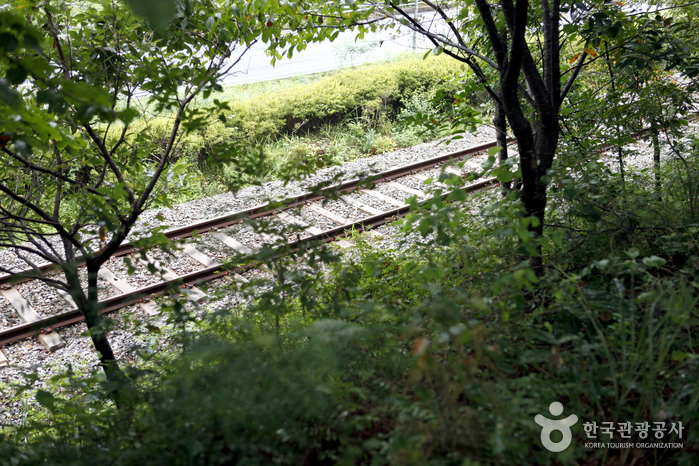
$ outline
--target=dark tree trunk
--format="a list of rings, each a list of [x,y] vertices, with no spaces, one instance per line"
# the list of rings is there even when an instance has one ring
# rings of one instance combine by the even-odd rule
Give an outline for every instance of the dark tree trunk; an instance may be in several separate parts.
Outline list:
[[[658,131],[654,130],[652,134],[653,154],[654,165],[655,185],[657,196],[660,197],[661,195],[661,178],[660,155],[660,147]]]
[[[98,353],[100,364],[106,376],[110,396],[117,405],[121,405],[124,398],[122,395],[127,392],[126,388],[130,386],[127,378],[119,366],[110,343],[107,337],[104,321],[99,313],[98,281],[98,271],[88,263],[87,267],[88,277],[87,297],[83,290],[78,275],[77,268],[72,270],[64,271],[68,285],[74,290],[82,290],[79,292],[75,291],[72,295],[76,305],[84,317],[93,344]]]
[[[496,132],[496,138],[498,145],[503,149],[498,153],[498,157],[501,167],[508,158],[507,141],[507,125],[506,114],[503,106],[496,102],[493,122]],[[504,197],[511,189],[511,183],[510,181],[502,183],[502,193]]]
[[[558,21],[560,4],[557,0],[541,2],[544,45],[541,72],[527,45],[526,35],[529,4],[528,0],[520,0],[515,3],[510,0],[504,0],[499,4],[507,25],[509,41],[505,41],[493,17],[491,5],[485,0],[475,0],[498,65],[499,83],[499,96],[510,127],[517,141],[522,177],[521,197],[527,216],[537,218],[529,226],[530,233],[536,237],[541,237],[545,220],[547,171],[552,165],[558,142],[559,132],[558,116],[562,95],[560,77]],[[520,101],[520,77],[523,73],[526,82],[529,99],[535,110],[535,118],[529,122]],[[531,258],[531,266],[538,275],[544,273],[540,247]],[[536,125],[535,133],[532,124]]]
[[[622,145],[619,145],[618,150],[618,159],[621,178],[622,184],[626,183],[625,182],[625,175],[623,161],[623,150],[621,146]],[[617,129],[617,134],[619,134],[618,130]]]
[[[541,237],[543,233],[547,200],[546,172],[551,165],[545,161],[552,161],[555,153],[558,141],[558,131],[540,125],[535,137],[530,131],[522,130],[523,134],[517,138],[518,147],[520,152],[520,163],[522,171],[522,185],[521,198],[527,216],[538,218],[538,224],[531,224],[528,231],[537,237]],[[532,269],[539,275],[543,273],[542,248],[539,246],[535,255],[530,258]]]

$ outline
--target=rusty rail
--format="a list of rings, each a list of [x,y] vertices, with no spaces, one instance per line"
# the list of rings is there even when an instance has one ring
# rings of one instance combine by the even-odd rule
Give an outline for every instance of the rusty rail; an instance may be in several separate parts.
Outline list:
[[[189,237],[196,233],[203,233],[215,228],[222,228],[242,221],[247,218],[255,218],[276,212],[323,199],[333,192],[342,192],[351,191],[368,182],[382,182],[387,181],[435,166],[453,159],[461,158],[478,153],[496,146],[497,141],[484,144],[411,164],[381,172],[362,179],[353,179],[320,190],[316,193],[307,193],[277,202],[278,207],[270,207],[269,203],[260,205],[243,210],[169,230],[163,233],[168,239],[181,239]],[[0,286],[36,279],[37,270],[42,273],[59,270],[58,265],[51,263],[40,266],[35,269],[26,269],[16,273],[0,275]],[[136,246],[129,242],[121,245],[112,256],[116,257],[132,253],[136,250]]]
[[[257,265],[253,263],[227,270],[225,265],[212,266],[180,277],[175,280],[161,282],[141,288],[133,292],[116,295],[99,302],[102,307],[98,313],[106,313],[161,295],[169,288],[173,287],[184,288],[246,270]],[[291,242],[277,248],[278,255],[287,254],[297,251],[303,247],[321,243],[329,242],[344,236],[353,231],[361,231],[388,223],[406,215],[410,210],[410,206],[406,205],[378,215],[373,216],[348,224],[339,226],[321,233]],[[37,321],[16,326],[0,331],[0,346],[41,333],[48,329],[53,329],[62,327],[82,321],[84,317],[77,308],[58,314],[43,318]],[[460,189],[470,193],[484,189],[498,184],[496,179],[492,178]],[[454,191],[441,194],[443,200]],[[420,205],[430,200],[421,201]]]

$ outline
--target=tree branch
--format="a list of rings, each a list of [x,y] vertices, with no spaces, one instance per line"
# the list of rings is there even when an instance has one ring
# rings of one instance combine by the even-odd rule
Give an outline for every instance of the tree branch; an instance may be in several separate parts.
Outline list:
[[[54,40],[54,45],[58,52],[60,59],[60,64],[63,74],[66,79],[71,79],[70,73],[65,57],[63,50],[61,41],[60,40],[51,14],[46,6],[44,6],[44,9],[52,36]]]
[[[106,148],[101,138],[94,131],[89,123],[83,124],[83,126],[101,152],[102,157],[109,166],[111,170],[117,178],[118,181],[123,185],[125,190],[127,193],[130,203],[135,202],[135,196],[133,191],[129,185],[126,182],[120,170],[116,164],[110,152]]]
[[[566,97],[583,66],[587,53],[584,49],[583,51],[578,59],[578,61],[573,69],[573,71],[566,82],[559,98],[559,102],[563,102]]]

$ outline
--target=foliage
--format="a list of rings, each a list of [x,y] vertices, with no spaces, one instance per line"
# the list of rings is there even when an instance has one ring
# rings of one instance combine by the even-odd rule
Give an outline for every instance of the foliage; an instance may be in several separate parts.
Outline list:
[[[187,165],[190,173],[198,178],[172,187],[173,200],[181,201],[216,194],[226,189],[236,190],[243,186],[274,178],[283,178],[288,169],[302,163],[304,170],[311,171],[356,159],[364,155],[382,153],[394,149],[397,144],[408,147],[440,135],[439,131],[408,127],[399,123],[394,126],[392,121],[404,119],[430,106],[428,96],[433,92],[458,89],[463,68],[456,63],[438,58],[426,61],[411,57],[391,62],[374,64],[351,70],[341,70],[331,75],[290,84],[257,86],[253,89],[232,88],[213,94],[206,102],[214,100],[224,102],[230,110],[219,112],[203,103],[195,103],[206,115],[202,128],[182,134],[173,150],[173,158]],[[229,154],[237,151],[235,143],[245,141],[253,137],[265,152],[265,157],[257,160],[250,174],[240,164],[243,154],[223,167],[220,161],[230,159]],[[150,137],[161,144],[166,140],[171,118],[156,116],[136,120],[131,125],[134,136],[139,131],[147,131]],[[256,87],[271,88],[268,92],[261,92]],[[112,128],[112,135],[119,135],[118,128]],[[133,136],[127,135],[127,139],[131,144]],[[246,123],[234,127],[236,121]]]
[[[229,139],[243,139],[258,140],[283,134],[290,134],[298,124],[303,124],[304,131],[332,122],[340,122],[352,116],[357,117],[383,111],[396,112],[415,94],[431,89],[455,89],[459,84],[452,79],[464,71],[463,67],[446,60],[436,58],[426,61],[411,59],[379,65],[372,65],[351,70],[343,70],[307,85],[293,87],[245,101],[230,103],[230,112],[224,113],[225,123],[212,121],[210,126],[195,136],[208,145],[214,145],[219,141]]]
[[[201,1],[182,1],[173,11],[171,2],[153,2],[148,22],[138,17],[120,3],[86,4],[42,2],[19,0],[0,12],[1,55],[0,68],[6,77],[0,80],[0,117],[4,131],[1,144],[0,201],[0,247],[14,248],[30,270],[27,274],[69,294],[84,317],[115,394],[128,383],[116,364],[99,312],[97,279],[100,268],[126,239],[142,211],[156,203],[167,204],[173,191],[187,178],[186,166],[177,158],[177,144],[182,132],[193,131],[207,122],[201,110],[189,106],[197,96],[206,97],[220,89],[217,81],[231,69],[254,42],[279,35],[289,11],[276,11],[274,6],[232,1],[223,6]],[[155,129],[147,118],[133,125],[140,105],[135,93],[145,91],[148,111],[169,113],[171,117]],[[57,279],[46,277],[36,269],[37,263],[55,263],[63,274]],[[153,238],[141,240],[142,248],[168,244],[155,230]],[[84,289],[78,273],[79,262],[84,262],[89,281]],[[213,101],[217,112],[226,109],[225,103]],[[266,17],[273,13],[282,20],[276,24]],[[156,16],[169,12],[175,15],[157,20]],[[0,272],[13,272],[3,263]]]
[[[699,371],[694,334],[699,330],[699,252],[696,189],[699,166],[694,138],[684,138],[686,126],[676,120],[665,124],[669,108],[653,109],[660,101],[689,106],[688,96],[676,86],[649,78],[663,63],[647,57],[672,51],[672,47],[643,49],[632,42],[640,28],[651,45],[663,34],[648,33],[666,22],[628,20],[616,28],[621,9],[592,6],[589,12],[574,4],[565,12],[581,16],[598,57],[568,95],[581,99],[573,110],[562,112],[566,130],[553,162],[538,178],[546,188],[546,216],[531,212],[515,190],[501,197],[494,189],[471,195],[462,189],[468,182],[490,175],[505,183],[522,176],[513,158],[496,163],[494,147],[480,171],[465,178],[443,171],[434,179],[451,188],[424,186],[433,196],[421,203],[411,198],[412,210],[405,220],[381,230],[380,239],[357,233],[351,236],[356,247],[343,259],[332,246],[308,245],[292,252],[285,241],[302,235],[302,228],[263,218],[247,222],[252,229],[279,238],[249,257],[233,259],[226,265],[263,264],[244,281],[233,281],[218,288],[221,299],[236,293],[237,303],[202,312],[175,301],[169,315],[177,343],[167,351],[137,354],[143,359],[127,369],[134,387],[118,405],[109,402],[111,392],[98,376],[80,377],[69,371],[53,380],[54,386],[33,394],[42,413],[31,413],[27,425],[4,427],[0,434],[0,464],[68,463],[153,464],[457,464],[693,464],[699,445]],[[674,156],[659,174],[667,181],[658,187],[649,170],[626,170],[624,178],[598,158],[604,129],[634,127],[643,122],[653,122]],[[585,448],[584,422],[683,422],[683,438],[668,433],[663,441],[684,443],[683,449]],[[559,455],[543,450],[534,416],[545,412],[552,401],[559,401],[580,419],[573,427],[573,444]],[[363,112],[343,124],[368,148],[388,130],[380,112],[387,102],[374,94]],[[294,133],[282,142],[293,165],[318,164],[318,149]],[[614,37],[621,37],[620,59],[634,58],[621,71],[601,48]],[[600,72],[609,73],[618,89],[591,88]],[[409,113],[431,112],[435,107],[416,98]],[[595,96],[606,91],[614,105],[601,106]],[[257,158],[243,152],[239,165],[254,165]],[[29,391],[37,375],[30,374],[20,391]],[[350,25],[352,18],[339,17],[333,22]],[[596,121],[606,122],[601,131],[594,130]],[[641,58],[648,71],[634,64]]]
[[[626,190],[619,193],[614,175],[600,165],[590,167],[579,179],[555,174],[554,183],[566,187],[553,192],[549,218],[557,224],[544,239],[530,236],[516,196],[500,199],[491,192],[468,197],[469,213],[438,195],[403,223],[404,237],[392,226],[386,236],[410,242],[408,248],[377,249],[369,235],[356,235],[354,260],[343,260],[329,249],[307,249],[283,257],[264,247],[251,260],[263,260],[271,274],[224,288],[222,294],[236,292],[248,297],[236,310],[221,309],[199,322],[183,355],[153,361],[160,370],[142,375],[143,389],[133,415],[100,406],[100,391],[84,391],[85,379],[75,378],[63,396],[43,394],[36,399],[53,412],[51,428],[42,423],[4,430],[8,440],[27,437],[31,449],[7,449],[6,461],[30,462],[50,455],[57,463],[83,464],[99,459],[115,464],[222,464],[234,461],[243,464],[488,464],[639,461],[687,464],[699,442],[696,426],[699,383],[693,335],[697,329],[698,225],[686,221],[686,205],[669,189],[667,198],[659,203],[651,183],[627,181]],[[583,422],[684,422],[683,450],[586,449]],[[573,428],[574,444],[558,456],[541,448],[534,418],[556,399],[581,420]],[[548,264],[557,264],[538,277],[520,257],[541,241]],[[254,230],[286,236],[299,231],[263,219],[252,222]],[[78,425],[89,425],[75,443]],[[575,214],[597,207],[598,215]],[[445,172],[442,182],[458,182]]]

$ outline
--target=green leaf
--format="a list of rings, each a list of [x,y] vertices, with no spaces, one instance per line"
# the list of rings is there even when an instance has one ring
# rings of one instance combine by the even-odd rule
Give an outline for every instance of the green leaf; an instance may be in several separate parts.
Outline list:
[[[37,402],[48,409],[53,412],[55,408],[56,399],[52,394],[46,391],[42,390],[38,390],[36,394],[36,398]]]
[[[494,156],[500,152],[503,148],[501,146],[497,146],[488,150],[488,155],[490,156]]]
[[[498,169],[493,172],[493,174],[495,174],[498,181],[503,183],[511,181],[514,177],[514,174],[508,170],[504,169]]]
[[[667,262],[666,260],[657,256],[653,255],[645,258],[644,257],[643,262],[646,266],[656,268],[660,267],[666,264]]]
[[[600,270],[604,270],[609,264],[609,260],[605,259],[598,261],[593,261],[593,264]]]
[[[21,102],[20,96],[17,91],[12,88],[9,81],[4,78],[0,78],[0,100],[10,107],[15,108],[19,106]]]
[[[119,119],[128,125],[129,124],[136,118],[139,116],[139,112],[131,107],[117,113]]]
[[[675,361],[682,361],[687,358],[688,355],[684,352],[676,350],[672,352],[672,359]]]
[[[9,33],[0,33],[0,49],[4,50],[4,52],[13,52],[17,47],[18,43],[17,38],[13,35]]]
[[[45,56],[44,52],[41,46],[39,39],[33,35],[25,32],[24,37],[24,42],[26,46],[30,48],[42,56]]]
[[[491,155],[488,158],[482,165],[481,163],[482,168],[486,170],[489,169],[494,166],[496,161],[495,157]]]
[[[563,234],[559,232],[557,232],[552,235],[552,239],[554,243],[557,247],[561,248],[563,243]]]
[[[126,2],[131,8],[135,14],[146,19],[150,26],[157,31],[161,33],[165,32],[168,27],[171,20],[177,12],[176,3],[172,0],[126,0]]]
[[[457,200],[462,202],[466,200],[467,195],[465,191],[462,189],[455,189],[448,195],[447,200],[448,201]]]

